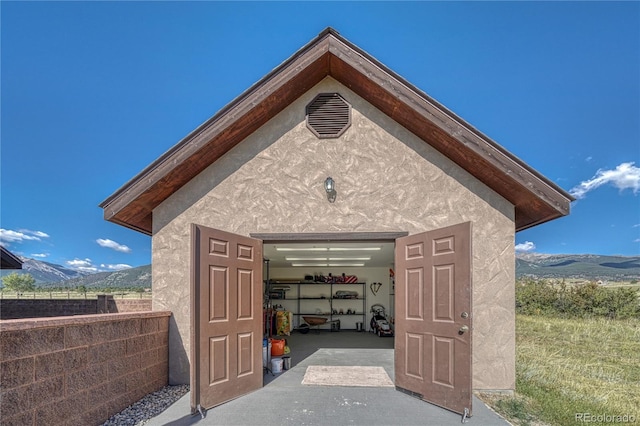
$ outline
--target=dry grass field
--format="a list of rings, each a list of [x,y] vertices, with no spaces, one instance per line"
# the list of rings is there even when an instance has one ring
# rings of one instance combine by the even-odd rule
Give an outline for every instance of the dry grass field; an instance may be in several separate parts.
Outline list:
[[[501,397],[482,395],[483,399],[515,425],[574,425],[584,423],[623,423],[640,424],[640,319],[617,320],[597,319],[564,319],[519,315],[517,319],[516,348],[517,391],[515,397]]]

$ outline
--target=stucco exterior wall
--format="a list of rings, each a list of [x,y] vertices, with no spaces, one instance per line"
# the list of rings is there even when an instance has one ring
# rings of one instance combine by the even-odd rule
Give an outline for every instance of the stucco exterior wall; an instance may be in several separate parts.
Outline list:
[[[515,389],[514,238],[514,209],[511,204],[434,149],[345,87],[328,77],[162,203],[153,213],[153,309],[173,311],[170,333],[170,383],[185,383],[189,382],[190,308],[190,224],[194,223],[244,235],[273,232],[300,233],[304,232],[405,231],[411,234],[468,221],[473,222],[473,385],[474,389]],[[318,139],[305,127],[305,107],[317,93],[338,92],[352,105],[352,125],[339,139]],[[328,175],[336,180],[337,200],[332,204],[327,201],[323,183]]]

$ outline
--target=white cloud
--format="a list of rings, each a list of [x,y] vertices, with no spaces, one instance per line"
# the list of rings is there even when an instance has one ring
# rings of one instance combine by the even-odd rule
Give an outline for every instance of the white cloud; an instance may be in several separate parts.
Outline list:
[[[591,162],[593,159],[593,157],[591,156],[589,156],[585,158],[586,163],[587,162]]]
[[[92,266],[92,262],[91,259],[87,258],[83,260],[81,259],[76,259],[78,258],[75,259],[70,261],[66,261],[66,264],[71,267],[78,268],[83,267],[87,267]]]
[[[87,258],[83,259],[79,259],[75,259],[70,261],[66,261],[66,264],[71,268],[80,271],[95,273],[94,272],[99,272],[98,268],[93,265],[91,259]]]
[[[47,238],[50,236],[42,231],[20,230],[16,231],[4,229],[0,229],[0,240],[3,240],[3,242],[8,243],[28,241],[41,241],[42,238]]]
[[[592,179],[582,182],[570,190],[570,194],[579,199],[584,198],[587,193],[605,184],[610,184],[622,191],[626,189],[631,189],[635,195],[640,191],[640,168],[634,166],[633,162],[619,164],[614,170],[605,170],[599,169]]]
[[[635,228],[640,227],[640,223],[638,224],[636,224],[631,227]]]
[[[30,255],[33,257],[38,258],[45,258],[49,256],[48,254],[44,253],[35,253]]]
[[[131,250],[128,246],[124,245],[122,245],[116,242],[109,239],[97,239],[96,242],[101,246],[106,248],[110,248],[117,251],[125,253],[127,253],[131,252]]]
[[[30,233],[37,237],[42,238],[49,238],[49,235],[41,231],[37,231],[21,230],[21,231],[26,233]]]
[[[534,243],[529,241],[526,241],[526,242],[518,244],[515,245],[515,251],[522,252],[526,252],[534,250],[536,247]]]
[[[113,270],[117,271],[118,270],[130,269],[133,267],[132,266],[125,264],[101,264],[100,266],[101,268],[105,268],[109,270]]]

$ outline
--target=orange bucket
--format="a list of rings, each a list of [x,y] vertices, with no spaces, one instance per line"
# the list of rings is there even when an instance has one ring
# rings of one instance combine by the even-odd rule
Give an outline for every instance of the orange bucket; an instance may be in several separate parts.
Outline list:
[[[271,351],[271,355],[274,356],[280,356],[284,354],[285,340],[277,340],[273,339],[272,342]]]

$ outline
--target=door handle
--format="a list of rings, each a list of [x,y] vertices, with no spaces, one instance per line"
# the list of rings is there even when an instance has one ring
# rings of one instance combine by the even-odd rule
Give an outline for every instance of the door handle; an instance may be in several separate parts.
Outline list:
[[[468,331],[469,331],[469,327],[466,325],[464,325],[459,329],[458,334],[461,335]]]

